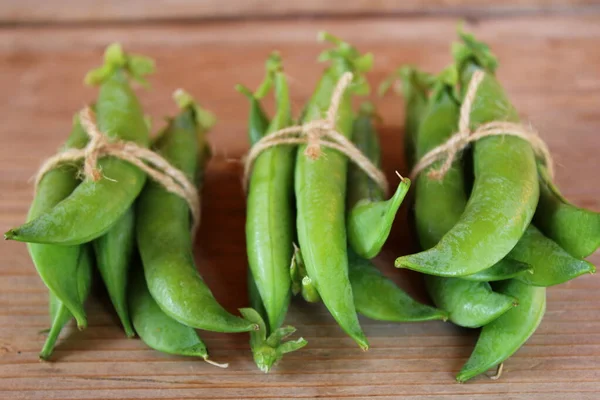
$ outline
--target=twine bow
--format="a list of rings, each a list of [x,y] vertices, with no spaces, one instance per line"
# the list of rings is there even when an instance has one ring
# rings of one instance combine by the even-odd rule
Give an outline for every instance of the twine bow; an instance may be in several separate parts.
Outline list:
[[[454,133],[446,142],[425,154],[416,164],[409,175],[413,178],[437,161],[443,159],[444,161],[440,168],[429,171],[427,177],[437,180],[442,179],[451,167],[456,155],[471,143],[487,136],[507,135],[519,137],[529,142],[535,152],[544,162],[551,178],[554,174],[552,157],[547,146],[534,129],[525,127],[521,124],[503,121],[494,121],[481,125],[475,131],[470,131],[470,116],[477,91],[485,75],[483,71],[479,70],[472,75],[467,92],[460,110],[459,127],[458,132]]]
[[[340,104],[344,93],[353,79],[353,73],[347,72],[340,78],[332,95],[330,105],[325,118],[316,120],[300,125],[292,126],[270,133],[254,144],[247,155],[244,166],[244,187],[247,188],[251,170],[256,159],[265,149],[281,145],[295,145],[308,144],[303,154],[314,161],[321,156],[321,146],[337,150],[346,156],[359,167],[387,193],[388,183],[383,172],[376,167],[352,142],[336,130],[336,121]]]
[[[46,160],[40,168],[35,179],[35,188],[44,175],[58,165],[67,162],[71,162],[83,159],[85,164],[83,170],[85,177],[95,182],[103,178],[101,171],[97,165],[99,157],[112,156],[133,164],[162,186],[168,191],[177,195],[187,201],[192,217],[192,229],[194,233],[200,221],[200,201],[195,187],[183,172],[171,165],[168,161],[158,154],[146,148],[141,147],[133,142],[117,141],[111,141],[109,137],[98,129],[94,112],[90,107],[85,107],[79,114],[80,122],[90,139],[85,148],[81,149],[69,149]]]

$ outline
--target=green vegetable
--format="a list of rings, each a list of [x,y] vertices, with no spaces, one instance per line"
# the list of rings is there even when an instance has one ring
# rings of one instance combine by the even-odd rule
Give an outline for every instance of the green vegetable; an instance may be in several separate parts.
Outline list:
[[[395,216],[410,186],[410,180],[402,177],[395,193],[389,200],[384,200],[383,190],[359,167],[352,163],[348,167],[348,183],[347,206],[349,210],[347,218],[347,224],[348,240],[351,246],[361,257],[370,259],[376,256],[381,250],[391,230]],[[373,106],[368,103],[364,103],[354,123],[352,133],[352,141],[377,167],[381,168],[381,152],[378,138],[373,125],[374,111]]]
[[[76,245],[90,241],[104,234],[130,207],[142,188],[146,178],[145,173],[126,161],[109,156],[100,158],[98,166],[104,176],[97,181],[87,178],[65,199],[50,209],[20,227],[10,230],[5,234],[5,238],[27,242],[69,245]],[[107,48],[105,55],[105,64],[97,70],[91,72],[86,79],[88,83],[99,84],[101,89],[95,106],[98,128],[112,139],[134,142],[141,146],[148,146],[148,131],[140,105],[128,82],[128,75],[138,80],[153,70],[153,63],[147,58],[125,54],[119,45],[113,44]]]
[[[368,343],[358,321],[348,274],[347,240],[345,222],[346,183],[347,177],[347,157],[335,150],[322,147],[319,159],[311,159],[305,155],[306,145],[301,145],[298,150],[295,173],[295,192],[297,204],[297,227],[299,243],[308,275],[329,311],[344,331],[354,339],[362,349],[368,349]],[[351,94],[366,88],[361,72],[368,70],[372,61],[370,55],[361,56],[353,47],[330,35],[324,34],[324,38],[334,43],[336,47],[323,53],[321,60],[329,60],[331,64],[325,71],[315,91],[306,108],[303,123],[322,118],[329,107],[333,92],[340,78],[347,72],[355,73],[356,82],[342,97],[336,121],[336,130],[347,137],[351,135],[353,119],[351,101]]]
[[[492,266],[506,256],[519,240],[532,219],[539,196],[539,187],[534,153],[529,143],[515,136],[502,135],[485,137],[474,144],[473,158],[475,179],[469,200],[460,218],[433,248],[417,254],[400,257],[396,260],[396,267],[404,267],[430,274],[451,277],[470,275]],[[474,72],[483,69],[486,73],[476,93],[470,116],[471,130],[489,121],[503,121],[518,122],[518,115],[493,74],[497,63],[487,48],[467,34],[461,34],[464,44],[457,47],[455,56],[462,88],[467,87]]]
[[[289,267],[293,252],[294,228],[294,212],[293,177],[295,161],[295,146],[283,145],[264,150],[255,160],[249,181],[246,220],[246,237],[249,267],[267,313],[269,327],[269,331],[274,331],[281,326],[286,315],[291,296]],[[275,89],[277,112],[266,130],[266,135],[291,125],[291,105],[286,77],[283,71],[280,58],[274,53],[267,62],[267,75],[266,82],[271,82]],[[263,118],[252,104],[250,127],[250,136],[257,130],[252,120],[258,118],[261,125]]]
[[[514,279],[498,283],[494,288],[499,292],[505,295],[514,297],[519,299],[519,306],[510,310],[497,319],[484,326],[481,332],[473,353],[456,377],[457,381],[464,382],[502,363],[521,347],[534,332],[541,322],[545,311],[546,301],[546,288],[529,286]]]
[[[135,218],[133,208],[130,208],[110,229],[106,234],[93,241],[94,250],[96,255],[96,262],[106,288],[112,303],[123,326],[127,337],[133,337],[135,333],[131,324],[127,302],[127,298],[126,291],[131,260],[135,244]]]
[[[141,258],[149,291],[159,306],[167,315],[181,323],[195,328],[223,332],[236,332],[249,331],[257,328],[255,324],[227,312],[216,300],[199,274],[193,261],[192,244],[192,235],[190,231],[190,211],[187,202],[175,194],[169,192],[156,182],[149,181],[138,199],[136,214],[137,243]],[[203,169],[208,155],[208,149],[205,133],[211,123],[207,118],[206,112],[198,107],[187,94],[180,92],[178,100],[182,109],[179,115],[170,121],[167,127],[155,144],[155,150],[174,166],[180,170],[193,182],[197,181],[199,170]]]
[[[201,357],[210,364],[225,368],[228,364],[218,364],[208,359],[208,353],[206,347],[194,329],[176,321],[163,312],[148,291],[141,267],[139,272],[134,273],[128,295],[133,324],[138,335],[145,344],[154,349],[165,353],[186,356]]]
[[[560,193],[558,189],[552,182],[545,168],[541,164],[538,168],[540,175],[540,198],[534,219],[535,223],[545,234],[573,256],[577,258],[584,258],[595,252],[600,246],[600,213],[577,207],[567,201]]]

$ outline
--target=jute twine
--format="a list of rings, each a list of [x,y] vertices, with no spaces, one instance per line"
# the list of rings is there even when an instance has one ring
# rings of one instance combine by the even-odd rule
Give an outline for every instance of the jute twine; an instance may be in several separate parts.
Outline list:
[[[177,195],[187,201],[192,217],[192,231],[195,232],[200,220],[200,201],[194,184],[178,169],[174,167],[166,160],[158,154],[146,148],[141,147],[135,143],[122,141],[111,141],[107,135],[99,130],[93,110],[89,107],[85,107],[79,114],[80,122],[90,139],[85,148],[81,149],[69,149],[46,160],[37,172],[35,183],[36,189],[43,175],[63,163],[84,160],[84,166],[83,170],[85,177],[95,182],[104,177],[97,165],[98,159],[104,156],[112,156],[128,162],[139,168],[168,191]],[[105,176],[104,179],[111,179]]]
[[[436,180],[442,179],[451,167],[454,160],[459,152],[466,148],[470,143],[488,136],[506,135],[519,137],[529,142],[535,152],[544,162],[551,178],[554,174],[552,157],[546,144],[532,128],[516,123],[501,121],[494,121],[479,126],[474,131],[470,131],[470,116],[477,91],[485,75],[483,71],[479,70],[472,75],[467,92],[460,110],[459,127],[458,132],[454,133],[446,142],[428,152],[416,163],[411,172],[410,177],[414,179],[418,174],[438,160],[444,159],[444,162],[439,169],[434,169],[428,172],[427,177]]]
[[[341,100],[344,93],[353,79],[353,74],[348,72],[340,78],[332,95],[330,105],[325,118],[311,121],[305,124],[292,126],[273,132],[265,136],[252,146],[245,159],[243,180],[245,189],[247,187],[252,167],[258,156],[264,151],[272,147],[283,145],[307,145],[304,155],[312,160],[318,159],[321,155],[321,147],[333,148],[345,155],[360,168],[387,193],[388,183],[384,174],[347,138],[336,130],[336,121]]]

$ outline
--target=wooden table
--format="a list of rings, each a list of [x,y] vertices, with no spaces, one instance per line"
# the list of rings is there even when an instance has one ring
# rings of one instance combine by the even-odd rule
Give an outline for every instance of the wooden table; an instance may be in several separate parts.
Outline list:
[[[217,154],[210,165],[203,197],[203,220],[196,245],[198,266],[220,301],[232,311],[246,304],[245,285],[244,196],[240,187],[240,165],[234,161],[248,149],[245,126],[248,102],[232,89],[235,82],[255,86],[263,76],[263,62],[271,50],[279,48],[284,58],[296,112],[308,98],[323,67],[314,62],[322,46],[315,42],[317,30],[326,29],[375,54],[376,64],[370,78],[375,86],[398,65],[414,63],[434,72],[450,62],[449,49],[459,15],[469,16],[468,28],[490,44],[501,60],[500,77],[522,115],[538,129],[556,158],[558,184],[574,203],[600,211],[600,132],[600,12],[596,1],[555,1],[550,8],[544,0],[488,3],[489,9],[473,1],[453,2],[406,2],[402,7],[385,0],[372,7],[365,1],[346,3],[237,1],[231,3],[208,1],[197,7],[190,2],[131,2],[119,8],[120,2],[45,2],[25,0],[0,4],[0,231],[23,222],[32,193],[31,178],[43,158],[51,155],[67,135],[73,113],[95,97],[96,91],[82,85],[83,74],[100,63],[103,47],[118,40],[128,49],[154,57],[159,65],[150,90],[139,93],[157,128],[176,108],[169,97],[176,88],[185,87],[220,118],[210,138]],[[89,329],[80,333],[71,325],[65,330],[52,362],[38,362],[37,354],[45,337],[37,332],[48,326],[46,289],[36,275],[23,243],[4,242],[0,248],[0,397],[4,399],[43,399],[316,398],[404,397],[417,399],[596,399],[600,397],[600,280],[590,275],[548,290],[548,313],[536,334],[505,365],[505,374],[499,382],[480,377],[464,385],[455,384],[453,377],[473,349],[477,334],[442,322],[395,325],[362,320],[373,347],[364,354],[341,332],[323,307],[294,302],[288,319],[310,343],[304,350],[288,355],[274,372],[266,375],[256,369],[248,352],[247,335],[226,335],[202,332],[214,360],[230,362],[230,369],[221,370],[196,360],[163,355],[146,348],[139,340],[126,340],[106,300],[89,301]],[[406,173],[402,152],[403,102],[390,95],[383,99],[373,98],[386,122],[382,130],[385,169],[391,180],[395,169]],[[416,250],[404,213],[397,220],[390,241],[376,263],[417,298],[426,301],[419,276],[392,268],[395,256]],[[589,260],[600,263],[598,252]]]

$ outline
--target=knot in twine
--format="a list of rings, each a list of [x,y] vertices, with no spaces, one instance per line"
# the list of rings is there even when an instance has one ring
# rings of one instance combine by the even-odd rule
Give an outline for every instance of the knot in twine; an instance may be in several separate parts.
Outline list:
[[[281,145],[307,145],[303,155],[312,160],[318,159],[322,153],[322,147],[334,149],[345,155],[360,168],[387,193],[388,183],[382,171],[378,168],[348,139],[336,130],[336,121],[340,104],[344,93],[352,82],[353,74],[347,71],[339,80],[332,95],[329,108],[324,119],[314,120],[304,124],[287,127],[266,135],[253,145],[247,155],[244,166],[244,188],[247,189],[251,169],[257,157],[264,151],[269,148]]]
[[[97,125],[95,114],[90,107],[86,106],[79,114],[80,123],[90,139],[87,145],[82,149],[69,149],[46,160],[40,168],[35,179],[36,188],[44,175],[62,163],[75,161],[83,159],[84,163],[83,171],[86,178],[96,182],[104,177],[97,165],[98,159],[104,156],[112,156],[133,164],[162,186],[168,191],[177,195],[187,201],[192,217],[192,229],[194,233],[200,221],[200,203],[196,188],[183,172],[171,165],[168,161],[158,154],[133,142],[113,141],[104,133],[100,131]],[[104,179],[111,179],[105,176]]]
[[[471,143],[487,136],[507,135],[522,138],[530,143],[534,151],[544,162],[548,170],[550,177],[554,176],[552,156],[546,144],[532,128],[527,128],[521,124],[503,121],[494,121],[480,125],[476,130],[470,132],[470,116],[477,91],[485,75],[483,71],[479,70],[472,75],[467,92],[460,110],[459,126],[458,132],[454,133],[446,142],[426,153],[416,164],[409,175],[413,178],[438,160],[444,159],[444,163],[437,169],[429,171],[427,175],[430,179],[438,180],[442,179],[451,167],[456,155]]]

